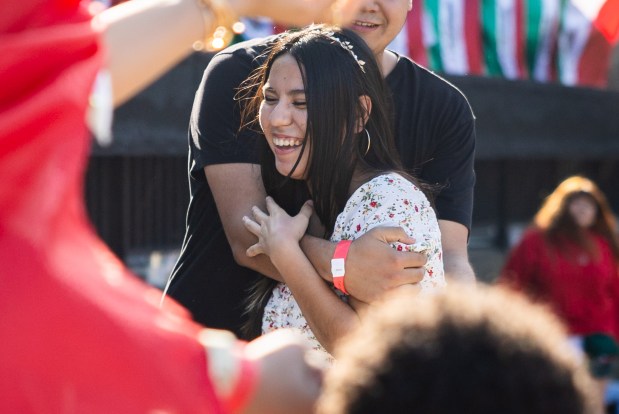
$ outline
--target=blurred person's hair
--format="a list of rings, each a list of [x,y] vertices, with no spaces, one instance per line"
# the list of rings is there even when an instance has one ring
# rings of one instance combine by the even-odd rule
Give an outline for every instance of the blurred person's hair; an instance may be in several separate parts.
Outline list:
[[[337,363],[327,375],[318,410],[319,414],[377,414],[412,413],[452,414],[458,412],[482,414],[581,414],[599,412],[598,402],[592,396],[590,378],[586,369],[569,346],[561,323],[543,307],[531,303],[519,294],[496,287],[457,287],[437,295],[421,297],[397,295],[371,311],[359,329],[344,340],[336,350]]]
[[[608,241],[615,259],[619,260],[619,243],[617,239],[615,218],[605,195],[593,181],[581,176],[572,176],[561,182],[557,187],[545,200],[540,209],[536,214],[533,221],[535,226],[546,234],[548,242],[553,246],[558,247],[557,251],[562,252],[561,248],[566,239],[579,245],[596,257],[597,251],[594,243],[587,237],[583,237],[584,230],[577,225],[569,211],[570,204],[575,198],[586,197],[593,201],[597,209],[594,223],[589,230],[598,234]]]

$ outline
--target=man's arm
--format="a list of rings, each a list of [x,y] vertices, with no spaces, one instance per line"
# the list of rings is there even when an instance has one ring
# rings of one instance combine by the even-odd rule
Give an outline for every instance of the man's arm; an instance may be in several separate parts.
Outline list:
[[[204,171],[209,185],[211,189],[225,233],[232,250],[235,261],[240,265],[257,271],[266,276],[279,281],[283,280],[267,256],[261,255],[254,257],[247,257],[246,250],[257,241],[255,236],[245,229],[242,220],[243,216],[251,216],[251,208],[255,205],[265,210],[266,192],[262,183],[260,165],[245,163],[234,163],[232,164],[217,164],[204,167]]]
[[[445,220],[439,220],[439,225],[441,232],[441,238],[443,253],[443,260],[445,276],[448,283],[454,281],[458,282],[475,283],[475,277],[474,272],[469,262],[467,249],[468,229],[463,225],[456,222]]]
[[[376,227],[352,242],[346,261],[346,276],[345,287],[352,296],[364,302],[369,303],[376,300],[386,292],[394,288],[407,284],[414,284],[420,282],[424,275],[424,266],[427,259],[424,254],[413,252],[402,252],[394,249],[388,244],[394,242],[400,242],[411,244],[415,241],[409,237],[404,230],[398,227]],[[330,262],[335,250],[336,243],[326,242],[321,239],[306,235],[300,242],[301,247],[321,277],[327,281],[332,281]]]
[[[213,194],[226,236],[231,247],[236,262],[240,265],[250,268],[279,281],[283,280],[267,256],[261,255],[249,258],[245,251],[256,242],[256,237],[244,228],[242,216],[252,216],[251,209],[254,204],[264,209],[266,193],[262,184],[259,165],[244,163],[211,165],[204,168],[205,173]],[[370,302],[381,296],[384,292],[400,285],[419,282],[423,277],[423,266],[426,260],[424,255],[412,252],[399,252],[391,248],[387,243],[408,240],[406,233],[400,228],[376,228],[352,243],[347,260],[347,289],[355,297],[365,302]],[[303,250],[324,280],[331,281],[331,273],[330,262],[335,249],[335,244],[323,239],[306,235],[302,240]]]
[[[435,197],[435,203],[441,234],[445,275],[448,283],[452,281],[472,282],[475,278],[473,270],[469,263],[467,249],[469,232],[472,222],[472,217],[475,177],[474,167],[476,134],[474,117],[466,99],[458,90],[453,89],[445,96],[445,101],[452,109],[433,121],[443,127],[436,136],[436,149],[430,161],[424,164],[420,179],[428,183],[438,184],[439,192]]]

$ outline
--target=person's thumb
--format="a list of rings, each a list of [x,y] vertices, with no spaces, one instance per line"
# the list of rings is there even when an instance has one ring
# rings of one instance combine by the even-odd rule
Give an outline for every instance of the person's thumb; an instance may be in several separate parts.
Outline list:
[[[313,204],[312,200],[309,200],[305,202],[300,211],[299,214],[304,216],[308,219],[310,218],[313,212]]]
[[[383,227],[373,229],[379,231],[377,235],[379,237],[387,243],[392,243],[399,242],[405,244],[415,244],[415,239],[411,237],[400,227],[393,226],[391,227]]]

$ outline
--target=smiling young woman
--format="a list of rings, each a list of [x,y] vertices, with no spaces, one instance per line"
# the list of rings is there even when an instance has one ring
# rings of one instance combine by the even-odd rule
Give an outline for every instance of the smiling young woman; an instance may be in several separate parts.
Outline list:
[[[258,237],[258,242],[247,250],[248,256],[267,254],[286,283],[258,283],[249,312],[261,320],[262,334],[281,328],[293,328],[303,333],[311,346],[329,360],[328,352],[340,338],[357,326],[359,317],[367,304],[346,295],[345,264],[350,242],[377,226],[394,226],[404,229],[408,245],[393,244],[397,250],[424,251],[428,259],[419,288],[423,293],[444,287],[440,232],[435,212],[416,180],[402,171],[387,111],[390,106],[387,88],[372,52],[354,32],[327,26],[311,26],[299,31],[284,34],[275,43],[265,62],[248,81],[247,90],[257,91],[248,104],[247,116],[257,116],[264,133],[261,169],[265,189],[271,197],[266,200],[268,214],[254,206],[252,219],[245,217],[243,221],[248,230]],[[306,232],[312,212],[312,204],[315,209],[315,229],[321,228],[317,234],[339,244],[334,257],[333,288],[324,282],[300,248],[299,241]],[[305,203],[298,215],[291,217],[277,204],[288,205],[305,197],[311,204]],[[267,301],[263,314],[261,306]]]

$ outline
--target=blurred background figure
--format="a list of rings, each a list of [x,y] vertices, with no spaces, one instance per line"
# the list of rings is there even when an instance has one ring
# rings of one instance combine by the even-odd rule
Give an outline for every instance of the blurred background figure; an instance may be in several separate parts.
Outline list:
[[[458,412],[482,414],[588,414],[601,412],[586,368],[567,346],[565,331],[557,318],[541,306],[535,305],[519,294],[497,287],[487,287],[480,284],[476,289],[460,286],[448,288],[446,293],[416,298],[404,294],[393,297],[380,307],[372,309],[364,325],[336,349],[337,365],[326,375],[324,392],[319,401],[318,413],[323,414],[389,414],[417,412],[421,413],[450,414]]]
[[[535,216],[532,225],[525,233],[520,242],[510,253],[499,280],[528,294],[532,299],[547,303],[566,324],[570,335],[570,341],[589,361],[591,373],[597,380],[600,392],[604,392],[618,354],[617,337],[619,326],[619,277],[618,272],[619,246],[616,235],[615,220],[604,195],[592,180],[579,176],[572,176],[561,183],[547,198]]]

